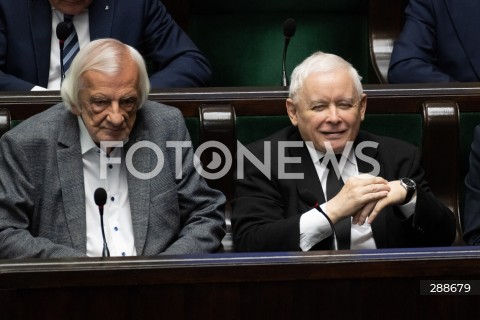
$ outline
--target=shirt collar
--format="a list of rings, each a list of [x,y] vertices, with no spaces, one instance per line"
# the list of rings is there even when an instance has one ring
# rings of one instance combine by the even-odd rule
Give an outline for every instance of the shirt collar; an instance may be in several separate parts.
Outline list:
[[[78,124],[79,122],[80,134],[80,140],[82,156],[88,152],[93,149],[95,151],[101,151],[100,149],[93,140],[90,135],[85,125],[81,116],[77,116]],[[128,140],[129,140],[128,137],[123,143],[124,147]]]
[[[52,14],[56,16],[59,19],[57,20],[63,21],[64,19],[64,13],[55,8],[56,7],[51,6]],[[80,13],[76,15],[78,16],[88,14],[89,12],[88,8],[86,8]]]
[[[313,143],[306,143],[307,149],[311,157],[314,164],[319,163],[321,164],[322,162],[321,160],[325,157],[325,153],[318,150],[314,148]],[[353,151],[354,151],[354,146],[352,146],[349,153],[346,157],[348,162],[354,165],[356,165],[356,158]]]
[[[82,155],[93,149],[95,150],[99,150],[99,148],[95,143],[91,137],[85,125],[81,116],[77,116],[78,124],[79,122],[80,133],[80,137],[81,149]]]

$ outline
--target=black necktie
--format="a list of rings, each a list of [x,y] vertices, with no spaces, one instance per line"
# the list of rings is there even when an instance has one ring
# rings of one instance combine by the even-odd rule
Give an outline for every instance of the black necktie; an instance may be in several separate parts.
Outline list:
[[[350,243],[351,221],[351,217],[347,217],[334,224],[337,237],[338,244],[338,248],[342,250],[346,250],[350,249]],[[326,188],[327,200],[329,200],[335,196],[341,189],[345,185],[340,175],[338,178],[331,161],[329,161],[327,165],[328,172],[327,179]],[[341,162],[340,161],[340,157],[338,157],[337,163]],[[340,174],[339,168],[337,167],[339,173]]]
[[[68,72],[67,71],[73,59],[79,50],[79,42],[76,30],[73,24],[73,16],[65,14],[64,17],[64,22],[68,24],[69,35],[65,41],[64,46],[63,53],[63,57],[62,61],[63,63],[64,72]]]

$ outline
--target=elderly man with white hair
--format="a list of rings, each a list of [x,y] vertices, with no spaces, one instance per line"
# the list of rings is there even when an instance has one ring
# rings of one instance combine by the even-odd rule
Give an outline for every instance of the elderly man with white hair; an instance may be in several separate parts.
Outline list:
[[[103,256],[106,251],[112,256],[205,253],[217,250],[225,233],[223,211],[225,199],[221,192],[211,189],[197,171],[192,148],[181,146],[192,145],[182,115],[176,108],[147,101],[150,85],[142,56],[134,48],[112,39],[94,40],[80,51],[73,62],[61,88],[63,102],[26,120],[5,134],[0,141],[0,258]],[[107,203],[99,203],[94,195],[97,190],[104,190],[103,199]]]
[[[244,176],[237,177],[232,219],[234,247],[238,251],[304,251],[326,249],[364,249],[439,246],[450,246],[455,236],[454,214],[434,196],[424,178],[424,172],[420,165],[421,154],[419,149],[400,140],[376,135],[360,130],[360,126],[365,117],[367,98],[363,91],[360,77],[355,69],[341,57],[321,52],[317,52],[302,62],[292,73],[289,97],[286,101],[286,110],[292,125],[265,139],[246,146],[251,154],[262,161],[270,158],[270,167],[259,166],[246,159],[240,169]]]

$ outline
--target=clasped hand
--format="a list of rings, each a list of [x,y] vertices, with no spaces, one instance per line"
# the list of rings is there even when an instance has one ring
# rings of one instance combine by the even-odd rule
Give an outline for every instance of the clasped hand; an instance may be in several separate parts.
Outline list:
[[[326,203],[326,211],[333,223],[335,223],[345,217],[349,216],[353,216],[352,223],[354,224],[363,225],[368,217],[368,222],[372,223],[382,209],[390,205],[394,205],[402,203],[406,196],[406,190],[401,186],[399,181],[388,181],[380,177],[377,177],[366,174],[363,174],[349,178],[343,187],[337,195]]]

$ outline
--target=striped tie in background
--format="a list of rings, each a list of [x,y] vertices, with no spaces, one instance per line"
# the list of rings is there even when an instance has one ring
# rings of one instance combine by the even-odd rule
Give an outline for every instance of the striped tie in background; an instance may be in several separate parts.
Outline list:
[[[65,41],[64,45],[63,56],[62,60],[64,68],[64,72],[68,72],[67,71],[73,59],[79,50],[79,43],[77,33],[74,26],[72,21],[73,17],[72,15],[68,15],[64,14],[64,22],[67,23],[69,30],[69,35]]]

